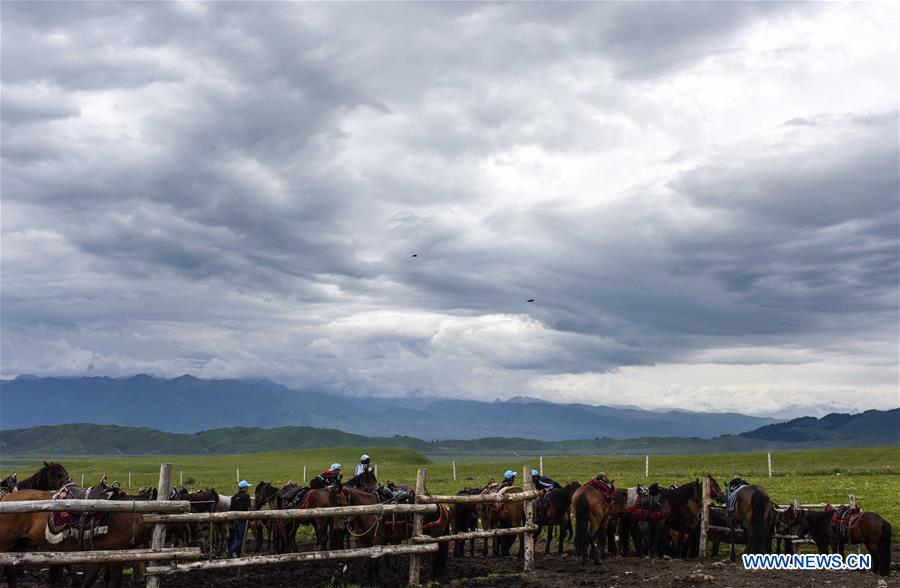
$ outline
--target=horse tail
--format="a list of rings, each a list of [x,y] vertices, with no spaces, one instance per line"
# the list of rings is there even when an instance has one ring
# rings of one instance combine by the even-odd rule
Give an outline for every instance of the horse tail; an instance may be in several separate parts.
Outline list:
[[[890,575],[891,545],[891,538],[892,528],[890,524],[886,519],[882,521],[881,533],[877,548],[877,558],[875,574],[886,576]]]
[[[765,521],[768,510],[767,506],[768,500],[765,494],[760,489],[754,489],[751,498],[752,517],[751,518],[751,542],[750,540],[751,553],[765,553],[765,544],[767,533]]]
[[[582,493],[576,500],[575,507],[575,515],[576,519],[575,530],[575,546],[577,554],[586,556],[588,551],[589,539],[589,502],[586,493]]]

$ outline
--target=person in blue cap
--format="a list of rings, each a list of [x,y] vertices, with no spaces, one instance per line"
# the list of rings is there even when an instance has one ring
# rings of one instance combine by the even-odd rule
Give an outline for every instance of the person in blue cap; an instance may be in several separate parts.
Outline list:
[[[516,473],[512,470],[507,470],[504,474],[503,480],[498,488],[510,487],[515,481]]]
[[[239,557],[243,547],[245,534],[250,521],[234,521],[232,525],[232,541],[228,549],[228,557],[234,556]],[[238,484],[238,492],[232,496],[229,511],[250,511],[250,497],[247,489],[253,485],[242,479]]]
[[[335,485],[340,485],[342,475],[341,471],[342,467],[340,463],[333,463],[328,470],[324,471],[310,481],[310,489],[319,489]]]
[[[545,476],[540,475],[540,473],[536,468],[531,470],[532,479],[535,489],[547,491],[548,492],[554,489],[561,488],[563,487],[557,482]]]

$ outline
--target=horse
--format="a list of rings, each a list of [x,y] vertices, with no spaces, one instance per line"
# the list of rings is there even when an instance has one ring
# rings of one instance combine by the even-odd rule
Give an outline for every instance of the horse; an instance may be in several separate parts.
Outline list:
[[[743,527],[745,538],[745,553],[751,553],[762,554],[771,552],[771,532],[774,526],[774,508],[767,492],[763,487],[754,485],[744,485],[736,490],[729,500],[733,502],[733,509],[729,511],[729,524],[732,534],[730,541],[730,558],[732,562],[736,561],[734,531],[737,526]]]
[[[710,507],[709,512],[709,523],[711,528],[708,531],[707,540],[713,544],[709,553],[713,557],[717,557],[720,549],[721,543],[729,541],[729,535],[728,531],[720,531],[711,527],[727,528],[728,524],[728,514],[724,506],[722,507]],[[739,541],[743,539],[744,535],[742,529],[739,528],[735,530],[736,535],[735,539]]]
[[[109,513],[105,524],[106,534],[91,534],[89,538],[82,534],[84,530],[80,530],[77,537],[68,537],[60,543],[52,543],[48,540],[46,532],[48,521],[47,512],[0,514],[0,552],[13,551],[27,543],[37,546],[41,550],[65,551],[84,549],[86,540],[90,550],[117,550],[139,547],[147,543],[152,533],[153,524],[143,524],[142,515],[138,513],[118,512]],[[121,585],[121,563],[101,565],[97,564],[88,567],[82,586],[89,587],[103,568],[107,569],[111,581]],[[36,490],[21,490],[0,498],[0,501],[50,500],[56,492]],[[101,494],[116,499],[125,499],[126,495],[119,489],[110,487],[101,482]],[[16,575],[13,566],[7,566],[5,571],[8,587],[14,588],[16,584]],[[51,573],[52,578],[57,572],[55,568]]]
[[[891,543],[892,528],[889,522],[875,512],[861,512],[856,519],[850,519],[848,524],[839,523],[836,527],[835,532],[837,543],[836,551],[843,556],[845,545],[864,543],[872,559],[872,571],[879,575],[886,576],[890,575]],[[848,509],[838,511],[838,520],[842,519],[841,515]]]
[[[586,563],[589,556],[593,558],[595,564],[599,564],[603,548],[603,543],[610,520],[613,506],[599,489],[594,484],[595,480],[579,487],[572,496],[571,506],[574,511],[576,522],[574,539],[576,554],[580,556],[582,564]],[[609,483],[609,489],[614,491],[613,483]]]
[[[367,492],[373,492],[378,486],[378,482],[374,472],[372,469],[366,468],[361,473],[356,475],[349,480],[343,483],[343,485],[358,489]]]
[[[794,534],[801,538],[808,535],[813,539],[820,554],[827,554],[836,542],[832,526],[832,519],[833,511],[817,511],[801,508],[796,510],[792,506],[780,514],[780,518],[786,528],[782,527],[782,534]]]
[[[315,531],[317,544],[322,552],[331,549],[340,549],[343,544],[343,520],[337,517],[330,517],[326,518],[315,518],[303,523],[312,525]],[[310,489],[306,491],[299,506],[300,509],[345,506],[349,504],[342,486],[336,485],[318,489]],[[292,544],[294,537],[296,526],[292,526],[290,539]]]
[[[411,538],[413,534],[413,514],[393,514],[389,519],[380,515],[356,515],[347,518],[347,530],[360,546],[365,547],[388,544],[396,544]],[[448,533],[450,519],[448,510],[438,504],[438,513],[426,515],[421,532],[427,536],[437,537]],[[348,505],[372,505],[381,503],[380,495],[345,486],[342,491]],[[432,578],[437,578],[445,571],[449,548],[446,542],[440,542],[433,562]],[[368,573],[373,581],[378,572],[378,559],[370,559]]]
[[[275,502],[278,490],[275,486],[268,482],[260,481],[255,488],[254,510],[263,510],[266,506],[270,509],[275,508]],[[269,548],[272,548],[274,531],[275,525],[273,520],[268,520],[262,519],[258,521],[254,521],[253,529],[257,552],[261,552],[264,544],[263,529],[268,530],[267,539]]]
[[[542,526],[548,526],[548,534],[545,549],[545,554],[549,553],[553,537],[554,526],[559,526],[559,539],[558,554],[562,554],[567,530],[571,524],[571,509],[572,497],[576,490],[582,486],[577,482],[570,482],[567,486],[560,488],[554,488],[544,494],[538,502],[534,515],[534,523],[539,526],[534,536],[539,537]]]
[[[494,504],[481,504],[481,512],[482,528],[486,530],[497,528],[509,528],[525,526],[524,502],[517,501]],[[495,557],[506,556],[510,555],[511,548],[516,539],[516,535],[494,537],[493,553]],[[483,492],[493,493],[522,493],[524,489],[514,486],[507,486],[492,492],[490,486]],[[524,534],[518,534],[520,543],[518,558],[524,558]],[[487,557],[487,541],[485,541],[484,550],[484,556]]]
[[[662,514],[660,506],[661,498],[661,492],[658,488],[658,484],[653,484],[648,488],[636,487],[625,489],[616,489],[613,498],[613,513],[607,536],[610,554],[617,553],[615,546],[615,532],[618,528],[619,552],[622,556],[630,556],[629,541],[633,542],[636,555],[642,555],[648,553],[656,531],[657,524]]]
[[[42,490],[47,491],[60,489],[65,485],[72,482],[71,478],[65,467],[58,463],[44,461],[43,466],[40,470],[31,476],[23,480],[17,482],[17,490]]]
[[[699,520],[702,501],[702,485],[698,478],[692,482],[660,491],[660,515],[656,530],[654,547],[657,554],[664,554],[663,546],[674,541],[677,548],[676,553],[682,557],[697,556],[699,552]],[[713,476],[707,475],[711,499],[724,501],[724,494]]]
[[[454,533],[461,533],[465,532],[476,531],[478,527],[478,510],[477,505],[469,503],[458,503],[450,506],[450,516]],[[457,492],[457,496],[465,496],[480,495],[483,489],[467,487]],[[464,557],[465,540],[459,540],[455,542],[455,548],[454,553],[455,557]],[[474,557],[475,538],[470,539],[470,556]]]

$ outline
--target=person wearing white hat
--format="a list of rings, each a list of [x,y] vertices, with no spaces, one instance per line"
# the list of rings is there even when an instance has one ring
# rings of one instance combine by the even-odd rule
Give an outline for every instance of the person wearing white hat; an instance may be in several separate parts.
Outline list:
[[[229,511],[250,511],[250,497],[247,489],[253,485],[242,479],[238,484],[238,492],[231,497]],[[240,557],[243,546],[244,537],[250,521],[234,521],[232,527],[233,531],[232,535],[233,539],[228,549],[228,558],[233,555]]]
[[[535,488],[539,490],[549,491],[558,488],[562,487],[559,483],[545,476],[540,475],[540,472],[536,469],[531,469],[532,481]]]
[[[360,463],[356,465],[355,471],[355,475],[359,475],[367,471],[370,467],[370,456],[367,454],[363,454],[360,459]]]

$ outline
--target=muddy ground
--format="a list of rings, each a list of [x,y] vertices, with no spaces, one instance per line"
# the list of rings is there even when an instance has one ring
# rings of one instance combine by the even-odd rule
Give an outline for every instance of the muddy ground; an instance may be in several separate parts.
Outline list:
[[[870,572],[790,571],[751,572],[717,558],[682,560],[610,557],[597,566],[590,564],[584,565],[569,551],[560,556],[536,553],[535,574],[523,576],[521,560],[514,558],[450,558],[447,573],[439,581],[426,573],[424,579],[434,585],[469,587],[561,588],[570,586],[615,587],[680,587],[697,586],[742,588],[767,586],[782,587],[806,586],[818,588],[900,586],[900,574],[895,570],[889,578],[882,578]],[[365,560],[347,560],[244,568],[231,570],[199,571],[163,577],[161,584],[167,588],[207,587],[241,588],[293,586],[369,586]],[[384,588],[404,586],[408,579],[408,557],[398,557],[381,560],[377,586]],[[19,584],[27,588],[46,585],[46,574],[34,571],[26,574]],[[125,586],[132,588],[146,585],[140,578],[126,578]],[[900,555],[900,550],[894,548],[894,562]]]

